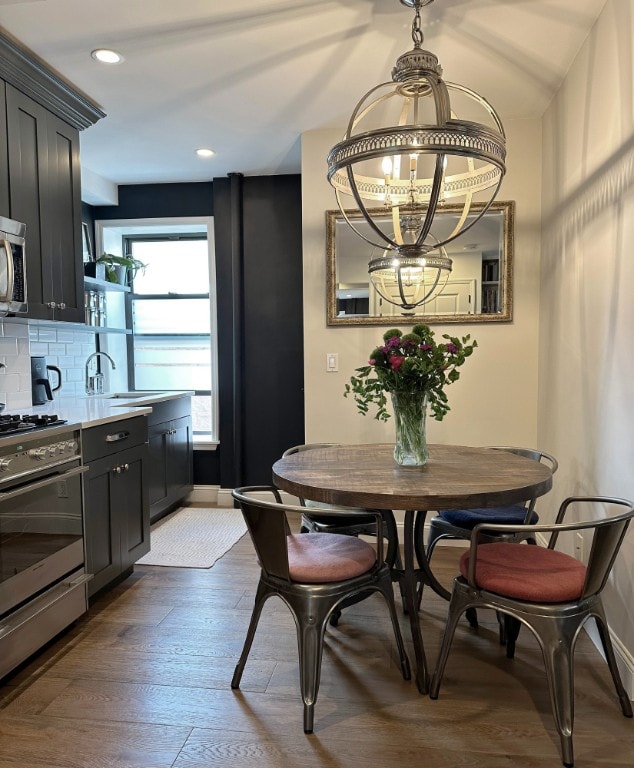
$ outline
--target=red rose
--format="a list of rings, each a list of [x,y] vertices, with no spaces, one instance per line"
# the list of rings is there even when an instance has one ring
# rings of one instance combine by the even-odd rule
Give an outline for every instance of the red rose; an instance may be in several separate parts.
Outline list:
[[[399,370],[405,359],[403,356],[390,355],[388,359],[390,366],[393,371],[399,371]]]

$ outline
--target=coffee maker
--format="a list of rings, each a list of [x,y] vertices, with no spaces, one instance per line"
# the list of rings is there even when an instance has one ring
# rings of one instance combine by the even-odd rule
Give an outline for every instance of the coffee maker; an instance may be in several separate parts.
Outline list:
[[[45,356],[31,356],[31,363],[32,401],[33,405],[41,405],[53,399],[53,393],[61,388],[62,384],[62,373],[58,366],[51,365],[47,365]],[[57,381],[56,386],[52,386],[49,377],[49,370],[57,374]]]

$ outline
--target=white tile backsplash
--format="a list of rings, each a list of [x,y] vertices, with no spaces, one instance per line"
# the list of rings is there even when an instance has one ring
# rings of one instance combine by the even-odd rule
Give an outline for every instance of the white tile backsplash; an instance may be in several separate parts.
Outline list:
[[[0,360],[7,368],[0,368],[0,402],[6,403],[5,412],[14,412],[32,405],[30,367],[30,358],[33,354],[46,356],[48,364],[58,366],[62,371],[62,388],[54,394],[56,398],[80,396],[84,394],[84,367],[87,356],[96,350],[96,338],[93,332],[69,329],[60,323],[60,327],[48,326],[43,327],[36,324],[15,323],[0,320]]]
[[[7,357],[18,357],[18,339],[14,337],[14,338],[4,336],[0,338],[0,355]]]

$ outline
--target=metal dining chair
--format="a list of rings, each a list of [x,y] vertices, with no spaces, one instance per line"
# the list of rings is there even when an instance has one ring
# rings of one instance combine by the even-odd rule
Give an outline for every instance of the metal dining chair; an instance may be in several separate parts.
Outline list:
[[[474,527],[480,523],[516,525],[538,524],[539,517],[535,510],[536,498],[529,497],[522,503],[500,507],[451,510],[441,510],[429,521],[429,532],[426,553],[429,562],[439,540],[447,538],[469,540]],[[547,452],[534,449],[504,446],[491,446],[491,450],[505,451],[532,460],[542,462],[549,466],[553,474],[558,470],[558,463],[556,458]],[[497,529],[490,530],[488,535],[493,539],[500,540],[526,541],[531,544],[535,543],[534,539],[524,528],[513,534],[505,534]],[[506,644],[509,631],[509,621],[499,620],[499,639],[501,644]],[[477,614],[473,609],[466,614],[471,627],[478,627]],[[417,547],[422,548],[422,532],[418,532],[416,536]],[[422,596],[422,584],[419,593],[419,603]],[[448,590],[444,596],[449,600],[450,594]]]
[[[531,630],[537,639],[543,654],[553,713],[560,740],[562,759],[565,766],[573,766],[574,670],[574,648],[582,626],[591,616],[595,619],[603,649],[624,716],[632,718],[632,705],[620,678],[601,597],[602,592],[634,513],[633,503],[620,497],[569,497],[561,504],[555,523],[546,525],[502,525],[495,531],[506,534],[550,534],[548,546],[526,546],[516,542],[490,540],[491,524],[479,524],[472,531],[469,550],[461,555],[460,575],[454,580],[447,621],[437,664],[430,687],[430,698],[437,699],[455,630],[461,614],[470,608],[490,608],[508,615]],[[573,537],[579,534],[593,535],[587,565],[555,548],[559,538]],[[596,510],[594,520],[564,524],[565,513],[571,507]],[[605,517],[605,508],[620,507],[626,511]]]
[[[302,532],[334,532],[349,535],[368,535],[372,536],[376,534],[376,512],[368,509],[342,507],[299,498],[300,504],[307,508],[302,517]],[[383,510],[383,527],[387,543],[386,561],[391,565],[399,562],[398,537],[394,515]],[[285,457],[303,451],[337,446],[335,443],[315,443],[292,446],[281,455]],[[335,509],[354,512],[352,516],[348,517],[342,514],[336,516],[320,514],[320,510],[331,510]]]
[[[376,546],[353,536],[331,533],[293,534],[289,521],[290,516],[301,517],[305,507],[283,504],[277,489],[266,486],[236,488],[231,494],[240,505],[261,569],[252,615],[243,649],[232,679],[231,688],[238,689],[264,603],[272,596],[279,596],[291,611],[297,627],[301,693],[304,704],[304,733],[313,733],[314,710],[319,688],[324,635],[330,615],[350,597],[363,593],[379,592],[386,601],[394,633],[404,679],[410,679],[411,673],[396,613],[390,569],[383,557],[382,519],[379,513],[375,514]],[[259,497],[265,492],[272,493],[276,501],[265,501]]]
[[[300,505],[306,508],[301,520],[301,532],[314,533],[335,533],[356,536],[376,536],[376,510],[343,507],[300,498]],[[402,568],[400,555],[397,526],[393,513],[388,510],[382,510],[383,531],[387,542],[386,562],[393,568]],[[334,447],[337,443],[312,443],[297,445],[290,448],[283,452],[282,457],[290,456],[299,452],[316,449]],[[334,612],[331,618],[331,625],[336,626],[341,614],[341,610]],[[339,514],[335,516],[331,514],[321,514],[321,510],[338,510]],[[351,511],[350,515],[342,514]]]

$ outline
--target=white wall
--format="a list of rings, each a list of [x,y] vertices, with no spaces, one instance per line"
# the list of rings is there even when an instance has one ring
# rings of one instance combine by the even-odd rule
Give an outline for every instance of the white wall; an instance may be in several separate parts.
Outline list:
[[[514,304],[514,322],[432,326],[437,336],[446,333],[462,336],[468,333],[478,340],[479,348],[461,369],[461,379],[448,389],[451,411],[442,422],[429,421],[429,442],[475,445],[500,444],[535,446],[537,442],[537,380],[541,165],[541,122],[535,121],[504,122],[508,140],[508,171],[497,199],[516,201]],[[344,386],[356,367],[366,364],[370,352],[379,342],[385,329],[399,324],[389,320],[384,327],[326,327],[326,308],[325,210],[337,208],[334,194],[326,179],[326,154],[342,135],[342,131],[314,131],[302,136],[302,166],[306,441],[372,442],[393,440],[393,423],[381,424],[371,417],[358,414],[353,400],[343,398]],[[326,373],[326,352],[339,352],[339,373]]]
[[[631,0],[609,0],[543,120],[543,186],[544,234],[542,246],[538,429],[538,440],[557,456],[561,465],[554,484],[558,499],[575,494],[600,494],[634,498],[634,360],[632,341],[634,322],[634,178],[633,5]],[[629,532],[606,593],[606,611],[622,657],[634,668],[634,624],[631,617],[634,600],[634,531]]]

